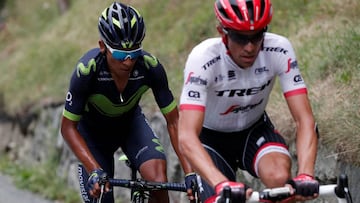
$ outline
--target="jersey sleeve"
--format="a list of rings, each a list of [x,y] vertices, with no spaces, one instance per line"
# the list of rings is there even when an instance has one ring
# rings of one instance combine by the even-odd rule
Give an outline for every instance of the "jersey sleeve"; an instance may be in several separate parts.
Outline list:
[[[144,61],[146,66],[149,70],[151,74],[151,87],[155,100],[159,106],[160,110],[163,114],[166,114],[175,109],[177,105],[173,95],[169,87],[168,82],[167,75],[165,70],[163,66],[158,60],[156,57],[149,55],[144,55]]]
[[[75,121],[79,121],[84,110],[88,97],[89,93],[89,89],[91,85],[91,81],[96,71],[97,66],[95,61],[95,57],[90,57],[93,55],[90,53],[88,53],[77,62],[75,69],[72,74],[68,91],[66,96],[66,100],[63,113],[63,116],[71,120]]]
[[[307,89],[299,68],[294,50],[289,40],[285,38],[282,38],[282,42],[284,49],[283,53],[281,55],[280,60],[277,60],[278,64],[276,65],[279,69],[278,73],[279,79],[284,96],[287,97],[294,95],[301,94],[305,94],[307,93]]]
[[[194,110],[205,111],[206,102],[207,96],[207,92],[206,90],[209,84],[209,79],[207,78],[207,74],[209,70],[205,70],[203,66],[205,64],[202,59],[202,51],[195,48],[189,55],[185,65],[183,82],[183,86],[180,98],[180,110]]]

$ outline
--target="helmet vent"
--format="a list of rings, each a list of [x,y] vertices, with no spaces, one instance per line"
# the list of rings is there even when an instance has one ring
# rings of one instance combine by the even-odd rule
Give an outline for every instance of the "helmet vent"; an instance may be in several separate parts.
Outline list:
[[[230,20],[230,19],[225,10],[222,6],[220,1],[217,1],[216,4],[217,4],[216,7],[218,8],[219,12],[223,17],[224,18],[228,19],[226,20]]]
[[[255,19],[254,16],[255,18],[254,11],[254,6],[252,0],[247,0],[247,1],[246,3],[249,16],[250,21],[253,23]]]
[[[237,5],[233,5],[231,6],[232,8],[239,20],[243,21],[244,19],[241,13],[240,14],[240,10],[239,10]]]

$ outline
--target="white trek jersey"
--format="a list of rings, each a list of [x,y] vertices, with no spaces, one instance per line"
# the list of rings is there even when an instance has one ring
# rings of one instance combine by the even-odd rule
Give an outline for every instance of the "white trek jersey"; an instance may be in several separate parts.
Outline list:
[[[280,83],[285,97],[293,95],[307,93],[306,86],[301,76],[297,63],[295,54],[291,44],[285,37],[271,33],[266,33],[263,46],[254,64],[250,68],[243,69],[236,65],[227,53],[226,47],[223,43],[221,38],[212,38],[204,41],[195,47],[189,55],[185,65],[183,89],[180,100],[180,110],[194,110],[205,111],[205,118],[203,126],[210,129],[225,132],[232,132],[244,130],[256,122],[264,112],[268,101],[271,90],[275,82],[276,76],[279,76]]]

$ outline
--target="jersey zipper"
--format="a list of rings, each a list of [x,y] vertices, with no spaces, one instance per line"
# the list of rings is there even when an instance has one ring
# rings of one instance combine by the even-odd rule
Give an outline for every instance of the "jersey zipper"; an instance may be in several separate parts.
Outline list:
[[[121,93],[120,92],[119,97],[122,104],[124,101],[124,100]]]

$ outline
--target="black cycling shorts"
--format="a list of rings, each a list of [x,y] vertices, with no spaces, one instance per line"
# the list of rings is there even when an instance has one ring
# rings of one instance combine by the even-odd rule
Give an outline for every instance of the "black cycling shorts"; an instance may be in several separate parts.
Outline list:
[[[214,163],[221,172],[231,181],[236,181],[236,172],[238,168],[245,170],[255,177],[258,177],[256,171],[256,167],[255,165],[258,154],[265,146],[271,150],[271,147],[278,148],[280,147],[281,152],[288,154],[288,148],[283,138],[275,129],[265,112],[264,114],[254,125],[247,129],[239,132],[231,132],[229,133],[219,132],[205,128],[203,128],[200,135],[200,139],[203,145],[208,152]],[[201,199],[205,200],[206,199],[214,194],[214,189],[207,184],[203,179],[201,185],[204,189]]]
[[[160,159],[167,160],[158,138],[149,125],[145,117],[141,112],[132,118],[128,118],[127,122],[119,123],[119,128],[122,131],[116,132],[104,132],[100,134],[90,130],[86,129],[80,125],[79,128],[80,133],[84,138],[92,154],[101,167],[108,175],[110,177],[114,177],[114,154],[120,147],[126,155],[132,166],[133,167],[138,170],[141,164],[152,159]],[[89,203],[93,201],[87,193],[86,183],[89,176],[80,163],[78,170],[81,194],[85,202]],[[103,203],[113,203],[114,200],[112,192],[105,194]]]

